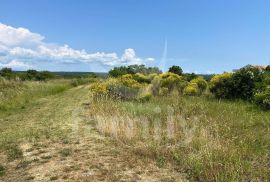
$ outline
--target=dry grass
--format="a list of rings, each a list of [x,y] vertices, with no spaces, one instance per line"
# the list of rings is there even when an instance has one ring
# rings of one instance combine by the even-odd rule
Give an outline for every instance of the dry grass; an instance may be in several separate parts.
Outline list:
[[[155,98],[148,103],[130,102],[124,102],[107,99],[93,101],[93,106],[89,112],[95,120],[97,130],[104,135],[113,137],[117,143],[126,146],[135,154],[155,159],[161,167],[168,163],[175,165],[178,170],[187,174],[190,180],[199,181],[248,181],[253,180],[270,181],[270,165],[269,161],[270,142],[270,135],[269,131],[270,123],[270,113],[261,111],[247,103],[241,102],[237,102],[219,101],[201,97],[179,97],[176,99],[173,97],[166,97],[162,98]]]
[[[92,120],[89,116],[88,109],[92,107],[92,103],[89,103],[89,86],[79,86],[54,95],[33,99],[23,110],[11,109],[7,111],[0,111],[2,116],[0,123],[0,181],[48,181],[52,180],[61,181],[184,181],[184,176],[180,173],[176,172],[172,167],[166,167],[160,168],[154,161],[147,158],[136,157],[136,155],[130,156],[130,152],[127,148],[119,146],[109,138],[100,135],[92,126]],[[8,160],[8,156],[12,156],[12,160]],[[12,147],[7,144],[14,144]]]

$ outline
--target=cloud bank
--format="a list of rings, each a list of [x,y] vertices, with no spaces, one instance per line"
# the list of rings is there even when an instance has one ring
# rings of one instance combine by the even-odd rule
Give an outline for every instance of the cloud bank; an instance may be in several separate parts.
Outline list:
[[[47,43],[44,41],[45,37],[37,33],[34,33],[29,30],[25,28],[16,28],[0,23],[0,67],[25,68],[29,68],[41,62],[47,62],[65,64],[69,64],[84,63],[88,64],[95,63],[99,63],[105,66],[113,67],[114,66],[137,64],[143,64],[148,61],[154,61],[154,58],[140,58],[136,56],[135,50],[131,48],[125,49],[123,55],[119,56],[115,52],[110,53],[100,52],[92,53],[88,53],[85,49],[79,50],[74,49],[67,45],[59,45],[52,43]]]

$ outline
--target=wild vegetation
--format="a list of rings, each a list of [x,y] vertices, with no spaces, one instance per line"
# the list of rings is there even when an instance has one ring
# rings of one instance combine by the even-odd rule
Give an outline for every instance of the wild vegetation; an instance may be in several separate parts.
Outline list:
[[[176,67],[170,68],[171,72],[159,74],[145,74],[137,73],[121,74],[116,78],[112,78],[92,84],[91,89],[93,96],[93,105],[89,111],[94,119],[95,126],[100,133],[113,138],[119,143],[130,148],[134,155],[152,158],[161,166],[171,163],[175,165],[177,170],[186,174],[188,179],[196,181],[250,181],[254,180],[265,181],[270,180],[269,162],[270,140],[269,130],[270,124],[270,113],[261,109],[268,109],[269,91],[269,70],[262,70],[252,66],[247,66],[235,72],[216,75],[208,82],[202,77],[197,76],[190,80]]]
[[[269,69],[260,69],[253,66],[247,66],[234,72],[215,75],[209,79],[199,75],[183,73],[182,69],[178,66],[172,66],[168,72],[162,73],[156,68],[148,68],[142,65],[131,65],[133,66],[115,68],[109,72],[109,78],[92,76],[58,76],[51,73],[46,73],[45,79],[39,79],[41,72],[31,70],[21,73],[15,73],[11,70],[6,68],[1,70],[0,89],[0,180],[11,181],[21,178],[25,180],[65,180],[120,181],[153,180],[160,181],[270,181],[270,165],[269,161],[270,143],[270,117],[269,106],[270,94]]]

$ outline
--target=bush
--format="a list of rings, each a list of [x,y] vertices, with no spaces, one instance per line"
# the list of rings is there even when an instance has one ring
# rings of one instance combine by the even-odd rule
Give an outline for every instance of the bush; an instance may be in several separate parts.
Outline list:
[[[118,77],[123,75],[128,74],[128,69],[127,71],[126,67],[122,67],[124,66],[120,67],[116,67],[109,71],[109,75],[113,77]]]
[[[231,98],[232,96],[232,85],[233,87],[232,80],[232,73],[223,73],[225,74],[215,75],[210,81],[210,91],[218,98]]]
[[[186,73],[182,76],[184,76],[186,80],[190,82],[192,80],[198,77],[195,73]]]
[[[168,72],[170,72],[178,75],[182,75],[183,71],[181,67],[177,66],[173,65],[175,66],[170,67]]]
[[[161,81],[160,80],[160,85],[161,87],[165,87],[168,88],[168,89],[170,93],[173,89],[177,88],[180,92],[183,88],[183,84],[184,86],[185,81],[182,77],[178,75],[173,73],[167,72],[168,73],[164,73],[160,75]]]
[[[198,77],[196,78],[192,80],[191,79],[191,84],[196,84],[198,87],[200,94],[201,94],[205,91],[207,87],[207,83],[205,79],[202,77]]]
[[[195,95],[199,95],[200,93],[200,91],[198,85],[195,83],[189,83],[184,89],[184,94],[187,95],[194,96]]]
[[[162,72],[156,67],[145,67],[145,65],[131,65],[126,67],[127,66],[116,67],[109,71],[109,75],[113,77],[119,77],[128,74],[134,74],[138,73],[145,74],[157,73],[158,74]]]
[[[15,77],[15,74],[13,73],[11,68],[2,68],[0,71],[0,76],[6,78],[7,79],[11,79]]]
[[[107,95],[112,98],[116,99],[127,100],[132,100],[137,98],[140,89],[143,88],[143,85],[136,81],[131,74],[127,74],[122,76],[118,78],[110,78],[107,80],[103,82],[98,82],[91,85],[91,90],[95,97],[98,96],[102,96]]]
[[[107,94],[108,92],[106,84],[99,81],[98,82],[92,83],[90,87],[90,88],[91,91],[96,98],[96,96],[100,97],[98,96],[103,96]]]
[[[110,85],[106,88],[108,88],[108,95],[111,97],[115,99],[128,100],[133,100],[137,98],[139,91],[139,89],[128,87],[124,85],[120,84],[115,84],[117,85]]]
[[[254,99],[257,104],[263,108],[267,110],[270,110],[270,85],[268,86],[267,86],[265,90],[261,92],[255,94],[255,95]]]
[[[151,78],[148,76],[146,76],[140,73],[135,73],[137,74],[133,75],[133,79],[140,83],[149,83],[147,84],[151,83]]]
[[[145,102],[149,101],[152,97],[152,94],[151,93],[148,93],[140,95],[137,97],[137,100],[141,102]]]
[[[270,72],[270,65],[268,65],[265,69],[266,72]]]
[[[26,80],[41,81],[45,81],[49,79],[55,78],[55,75],[52,73],[48,71],[43,71],[39,72],[35,70],[27,70],[26,72],[19,75],[20,79],[22,80]]]
[[[235,99],[251,100],[252,99],[255,92],[256,86],[257,84],[262,82],[263,76],[262,71],[258,68],[249,65],[242,68],[233,74],[232,79],[232,88],[231,97]]]
[[[142,87],[142,85],[134,79],[133,80],[133,76],[131,74],[128,74],[121,76],[118,80],[120,83],[127,87],[134,88],[134,89],[138,89]]]

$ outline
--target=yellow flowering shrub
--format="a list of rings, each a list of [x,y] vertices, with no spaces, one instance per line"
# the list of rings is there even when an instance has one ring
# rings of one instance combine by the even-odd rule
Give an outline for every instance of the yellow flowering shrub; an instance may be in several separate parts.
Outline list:
[[[193,96],[194,95],[198,95],[200,92],[197,84],[193,83],[189,83],[184,89],[184,93],[185,95],[189,95]]]
[[[103,82],[97,81],[99,82],[92,83],[90,87],[91,92],[96,96],[105,95],[108,93],[107,86],[104,82]]]
[[[200,76],[190,81],[191,84],[196,84],[197,85],[200,92],[201,93],[202,93],[206,90],[207,86],[207,81],[202,77]]]
[[[181,93],[182,88],[183,90],[183,85],[185,85],[185,81],[186,82],[184,78],[183,77],[173,73],[169,72],[165,73],[164,73],[160,75],[161,81],[161,87],[165,87],[168,88],[168,89],[170,93],[173,89],[177,88]]]

